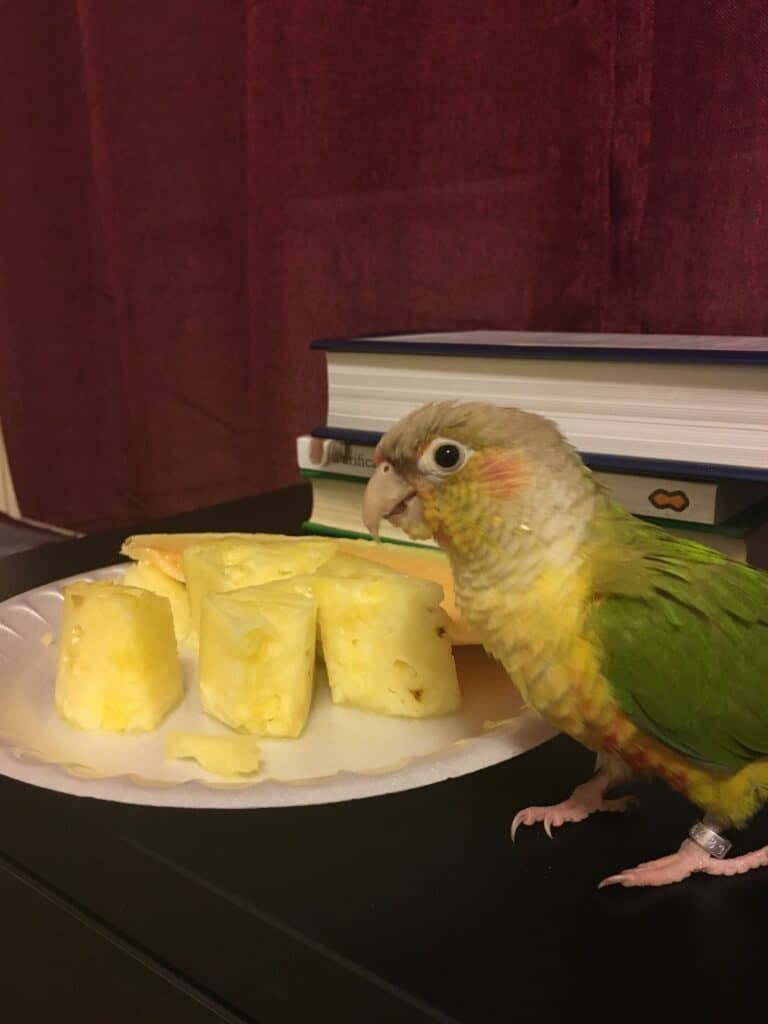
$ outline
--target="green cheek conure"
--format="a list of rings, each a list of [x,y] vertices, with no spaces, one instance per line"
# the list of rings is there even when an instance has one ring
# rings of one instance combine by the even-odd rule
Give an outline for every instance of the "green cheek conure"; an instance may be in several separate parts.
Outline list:
[[[768,848],[724,860],[729,844],[720,831],[745,825],[768,798],[768,575],[638,520],[610,501],[553,423],[530,413],[476,403],[434,403],[413,412],[383,436],[377,451],[377,469],[366,490],[362,516],[373,535],[384,517],[416,539],[433,536],[450,558],[460,611],[491,654],[500,661],[533,710],[598,754],[596,774],[559,806],[527,808],[516,816],[512,830],[541,821],[550,835],[552,827],[585,819],[592,811],[623,811],[631,798],[607,798],[610,788],[636,774],[657,775],[705,812],[676,853],[604,880],[628,886],[668,884],[696,872],[731,876],[768,863]]]

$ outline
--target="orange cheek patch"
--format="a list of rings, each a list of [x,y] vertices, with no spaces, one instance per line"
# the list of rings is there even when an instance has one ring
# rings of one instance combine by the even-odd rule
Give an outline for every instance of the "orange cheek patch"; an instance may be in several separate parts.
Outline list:
[[[524,483],[524,473],[521,461],[506,449],[488,449],[474,456],[472,467],[474,478],[479,486],[491,497],[497,499],[511,498],[519,492]]]

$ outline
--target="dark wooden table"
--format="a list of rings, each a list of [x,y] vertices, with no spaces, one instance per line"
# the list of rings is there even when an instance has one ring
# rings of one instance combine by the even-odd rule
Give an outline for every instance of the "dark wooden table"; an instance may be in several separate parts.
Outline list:
[[[629,816],[600,816],[561,830],[551,842],[540,829],[525,830],[514,847],[509,840],[509,820],[525,804],[556,801],[590,771],[591,757],[562,737],[507,763],[424,789],[373,799],[316,807],[242,811],[196,811],[140,807],[66,796],[0,777],[0,891],[2,1020],[8,1024],[236,1021],[281,1022],[489,1022],[532,1021],[764,1021],[768,870],[729,880],[699,878],[659,891],[596,890],[597,882],[612,871],[673,850],[696,813],[660,786],[642,787],[640,808]],[[0,563],[0,597],[114,562],[124,531],[60,544],[7,558]],[[142,530],[270,530],[296,533],[309,505],[305,488],[295,488],[143,526]],[[737,849],[768,842],[768,824],[762,819],[737,844]]]

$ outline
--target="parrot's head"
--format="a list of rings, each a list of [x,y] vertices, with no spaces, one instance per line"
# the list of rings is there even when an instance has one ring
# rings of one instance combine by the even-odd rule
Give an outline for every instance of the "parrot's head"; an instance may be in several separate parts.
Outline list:
[[[549,546],[579,519],[591,516],[599,491],[579,457],[550,420],[521,410],[478,403],[435,402],[414,411],[385,434],[376,451],[377,468],[366,489],[363,505],[363,520],[374,538],[384,518],[414,539],[433,538],[450,553],[460,557],[499,555],[520,533]]]

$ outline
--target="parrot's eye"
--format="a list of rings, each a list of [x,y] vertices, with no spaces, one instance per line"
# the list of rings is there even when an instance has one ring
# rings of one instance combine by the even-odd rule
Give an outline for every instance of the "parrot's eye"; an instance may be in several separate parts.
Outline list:
[[[451,469],[456,467],[461,460],[461,453],[459,447],[453,444],[447,443],[441,445],[435,449],[433,457],[436,464],[443,469]]]
[[[443,438],[437,438],[426,448],[419,461],[419,469],[427,474],[446,476],[462,467],[471,453],[465,446],[457,442]]]

